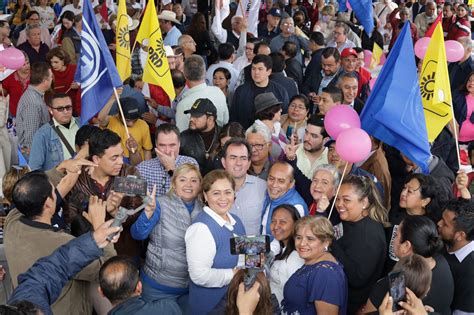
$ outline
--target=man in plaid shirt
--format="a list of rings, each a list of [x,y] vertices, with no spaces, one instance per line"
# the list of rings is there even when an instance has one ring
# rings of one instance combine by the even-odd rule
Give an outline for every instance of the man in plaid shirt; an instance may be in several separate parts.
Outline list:
[[[157,127],[156,132],[156,146],[155,150],[157,157],[150,160],[144,161],[137,166],[138,169],[142,178],[146,179],[148,187],[153,187],[156,183],[156,197],[166,194],[170,188],[171,178],[175,169],[181,165],[187,163],[193,164],[199,167],[197,161],[193,158],[186,156],[179,155],[180,141],[180,133],[178,128],[174,125],[166,123]]]

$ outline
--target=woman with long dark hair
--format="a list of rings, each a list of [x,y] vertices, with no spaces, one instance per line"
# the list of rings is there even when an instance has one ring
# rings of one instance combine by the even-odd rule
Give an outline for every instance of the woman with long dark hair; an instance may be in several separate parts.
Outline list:
[[[436,312],[445,315],[451,314],[450,306],[453,299],[454,291],[454,283],[449,265],[443,255],[439,254],[443,247],[443,243],[441,238],[438,233],[436,225],[434,222],[425,216],[407,216],[402,222],[398,229],[394,244],[395,254],[398,258],[406,257],[415,254],[421,255],[430,267],[432,274],[432,278],[430,290],[423,298],[424,304],[433,307]],[[382,279],[374,286],[365,309],[366,312],[374,311],[380,304],[384,296],[388,290],[388,280]]]
[[[444,203],[448,200],[444,200],[443,195],[436,179],[430,175],[418,174],[413,174],[406,179],[400,195],[399,208],[392,209],[390,213],[390,223],[393,225],[387,229],[387,240],[389,243],[388,258],[386,262],[386,272],[392,269],[398,259],[394,252],[394,241],[397,235],[397,231],[402,220],[411,216],[425,216],[436,222],[440,219]]]
[[[351,175],[344,179],[337,196],[336,207],[342,222],[342,236],[332,244],[332,253],[337,260],[342,263],[348,282],[348,301],[347,314],[355,314],[366,301],[373,286],[382,275],[386,253],[386,240],[384,230],[389,224],[387,210],[383,207],[381,198],[373,181],[367,177]]]
[[[294,231],[294,227],[300,216],[298,210],[292,205],[286,204],[282,204],[275,209],[272,215],[270,227],[273,237],[280,243],[280,252],[276,256],[270,270],[270,285],[272,293],[276,296],[277,300],[281,304],[283,297],[283,289],[286,283],[293,273],[297,270],[304,264],[304,260],[300,258],[295,248]]]

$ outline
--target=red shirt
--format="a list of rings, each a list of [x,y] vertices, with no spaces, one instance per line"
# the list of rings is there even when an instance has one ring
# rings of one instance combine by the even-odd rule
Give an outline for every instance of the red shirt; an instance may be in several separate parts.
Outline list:
[[[81,106],[80,89],[70,89],[71,84],[74,82],[74,77],[76,70],[76,65],[70,64],[66,66],[66,71],[58,71],[52,70],[54,78],[54,93],[65,93],[71,97],[73,107],[74,115],[77,116],[80,116]]]
[[[18,103],[22,95],[27,88],[29,84],[29,78],[23,82],[21,80],[16,71],[12,74],[4,79],[2,85],[4,90],[6,90],[10,96],[9,107],[10,114],[12,117],[16,117]]]

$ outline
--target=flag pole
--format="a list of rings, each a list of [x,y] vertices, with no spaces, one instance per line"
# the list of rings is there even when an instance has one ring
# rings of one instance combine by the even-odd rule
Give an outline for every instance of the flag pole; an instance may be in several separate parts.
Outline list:
[[[127,140],[128,139],[130,138],[130,134],[128,128],[124,115],[122,108],[122,107],[119,96],[115,87],[113,87],[114,92],[117,102],[117,106],[124,125],[127,136]],[[132,149],[132,153],[135,153],[135,151],[136,150]]]
[[[343,172],[341,176],[341,178],[337,189],[334,197],[334,201],[331,206],[330,212],[329,213],[328,218],[329,220],[331,216],[336,202],[339,191],[343,181],[344,176],[348,166],[349,162],[346,161]]]
[[[455,119],[453,105],[452,103],[450,107],[451,107],[452,121],[453,131],[455,143],[458,165],[460,171],[461,167],[461,162],[459,148],[459,144],[457,132],[457,123]]]

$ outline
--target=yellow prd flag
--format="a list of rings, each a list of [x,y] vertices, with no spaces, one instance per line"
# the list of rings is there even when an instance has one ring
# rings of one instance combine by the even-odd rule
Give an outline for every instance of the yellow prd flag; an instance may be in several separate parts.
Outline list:
[[[438,23],[429,43],[422,67],[420,78],[420,87],[429,141],[433,142],[445,126],[452,118],[452,101],[445,49],[443,32],[441,23]]]
[[[370,69],[375,69],[380,62],[381,57],[383,53],[383,51],[381,47],[375,43],[374,43],[371,60],[371,62],[369,66]]]
[[[123,81],[130,77],[131,73],[131,58],[130,47],[129,24],[129,18],[127,14],[126,7],[126,0],[119,0],[118,9],[117,21],[116,28],[116,63],[118,72],[121,79]]]
[[[141,25],[136,38],[136,41],[141,44],[144,39],[149,39],[149,45],[146,65],[144,67],[143,81],[153,84],[161,86],[172,101],[175,97],[175,93],[170,71],[168,62],[163,44],[162,34],[159,25],[154,1],[149,1],[145,11]]]

